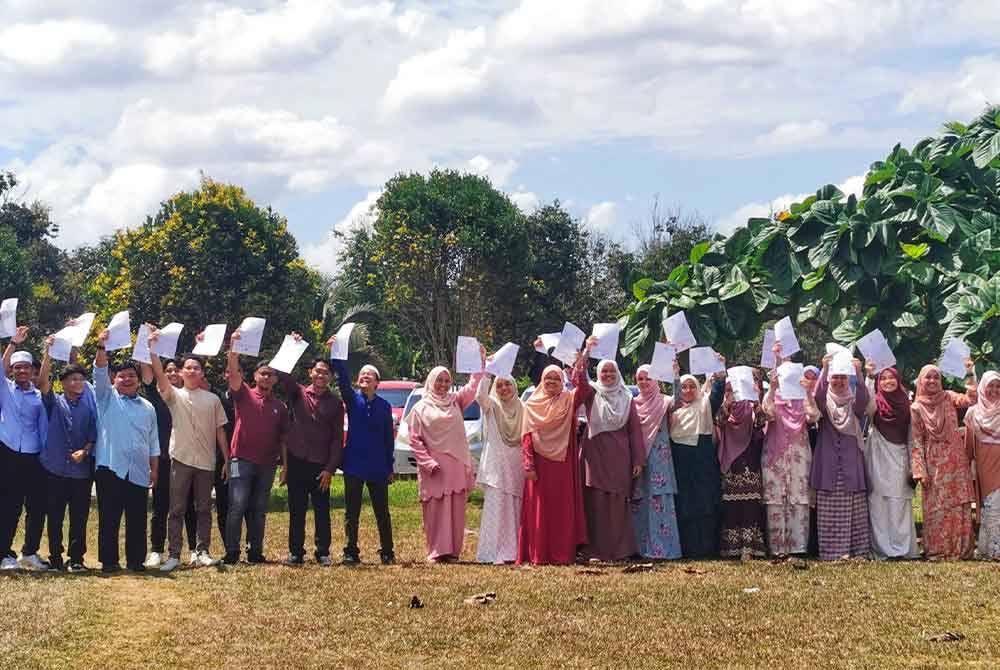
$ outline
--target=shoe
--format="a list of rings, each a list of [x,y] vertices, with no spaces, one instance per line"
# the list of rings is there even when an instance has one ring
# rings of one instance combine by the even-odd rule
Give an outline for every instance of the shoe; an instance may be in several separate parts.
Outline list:
[[[168,560],[163,563],[159,568],[160,572],[168,573],[179,567],[180,563],[179,558],[171,556]]]
[[[199,552],[193,549],[190,553],[188,564],[191,566],[195,566],[199,565]]]
[[[304,557],[293,554],[289,554],[287,558],[283,562],[284,565],[293,567],[302,566],[304,563]]]
[[[20,568],[18,561],[12,557],[8,556],[0,560],[0,570],[16,570]]]
[[[103,564],[101,569],[102,573],[107,574],[115,574],[121,572],[122,569],[120,565],[116,563],[117,564]]]
[[[195,563],[196,566],[205,567],[210,567],[218,564],[220,560],[211,557],[207,551],[202,550],[202,551],[197,552]]]
[[[49,568],[48,566],[49,571],[62,571],[64,568],[64,563],[62,557],[50,557],[48,562]]]
[[[135,573],[146,573],[147,569],[144,564],[135,564],[127,566],[127,571]]]
[[[323,555],[316,558],[318,565],[325,567],[329,567],[333,565],[333,563],[329,555]]]
[[[395,562],[395,557],[393,552],[380,552],[381,563],[384,565],[394,565],[396,561]]]
[[[146,561],[145,562],[145,566],[149,568],[158,568],[162,563],[162,557],[160,553],[155,551],[150,553]]]
[[[226,565],[234,565],[238,564],[239,560],[239,554],[234,552],[227,552],[222,559],[222,563]]]
[[[247,562],[251,564],[266,564],[270,562],[263,554],[251,554],[247,556]]]
[[[342,558],[342,565],[346,565],[351,566],[358,565],[361,563],[359,555],[351,553],[345,552]]]
[[[66,569],[68,573],[84,573],[90,570],[81,562],[71,562]]]
[[[18,562],[24,568],[32,570],[47,570],[49,566],[46,562],[41,559],[36,553],[26,556],[22,555]]]

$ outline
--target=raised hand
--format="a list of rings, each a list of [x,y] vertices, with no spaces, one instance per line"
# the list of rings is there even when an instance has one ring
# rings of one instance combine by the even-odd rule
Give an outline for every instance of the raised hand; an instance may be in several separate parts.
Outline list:
[[[28,326],[18,326],[16,330],[11,339],[12,344],[20,344],[24,342],[30,329]]]

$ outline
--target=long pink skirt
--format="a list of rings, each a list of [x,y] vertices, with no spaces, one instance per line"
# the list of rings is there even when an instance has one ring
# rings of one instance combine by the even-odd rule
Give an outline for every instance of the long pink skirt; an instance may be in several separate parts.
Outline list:
[[[427,560],[436,560],[446,557],[459,558],[463,547],[465,526],[465,513],[468,491],[463,491],[428,500],[422,502],[423,520],[428,556]]]

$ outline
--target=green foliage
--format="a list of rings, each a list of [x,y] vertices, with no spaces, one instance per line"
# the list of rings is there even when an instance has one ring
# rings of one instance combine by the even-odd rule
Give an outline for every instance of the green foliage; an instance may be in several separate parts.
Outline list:
[[[953,336],[967,339],[982,366],[996,366],[1000,361],[991,344],[1000,334],[1000,303],[997,298],[1000,274],[1000,107],[991,107],[969,125],[948,124],[941,136],[924,139],[909,151],[897,145],[884,160],[871,164],[860,200],[828,185],[771,219],[753,219],[727,239],[718,235],[693,247],[688,261],[665,273],[672,282],[642,281],[626,313],[627,327],[623,352],[645,360],[661,332],[659,324],[668,311],[686,309],[698,341],[729,353],[758,335],[763,324],[785,315],[819,329],[848,345],[873,328],[881,329],[907,371],[936,358],[945,341]]]

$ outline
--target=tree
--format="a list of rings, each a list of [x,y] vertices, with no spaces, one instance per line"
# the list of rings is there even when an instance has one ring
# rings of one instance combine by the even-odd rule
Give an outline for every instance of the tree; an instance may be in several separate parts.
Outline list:
[[[651,203],[647,219],[632,225],[633,238],[636,246],[637,266],[636,271],[640,276],[635,279],[666,273],[677,265],[687,260],[693,247],[711,236],[709,222],[697,211],[687,212],[679,205],[664,208],[657,195]]]
[[[831,184],[821,188],[812,196],[769,219],[753,219],[726,239],[719,235],[694,247],[688,259],[660,280],[645,277],[634,285],[636,301],[626,309],[627,331],[622,353],[643,358],[649,355],[665,310],[685,309],[699,342],[731,352],[739,342],[754,339],[764,322],[788,315],[801,324],[812,324],[848,345],[875,327],[882,330],[907,374],[936,357],[949,338],[965,338],[981,366],[995,366],[1000,361],[992,343],[1000,334],[1000,107],[990,107],[970,125],[948,123],[941,136],[921,140],[910,152],[897,145],[885,160],[873,163],[867,174],[862,197],[847,196]]]

